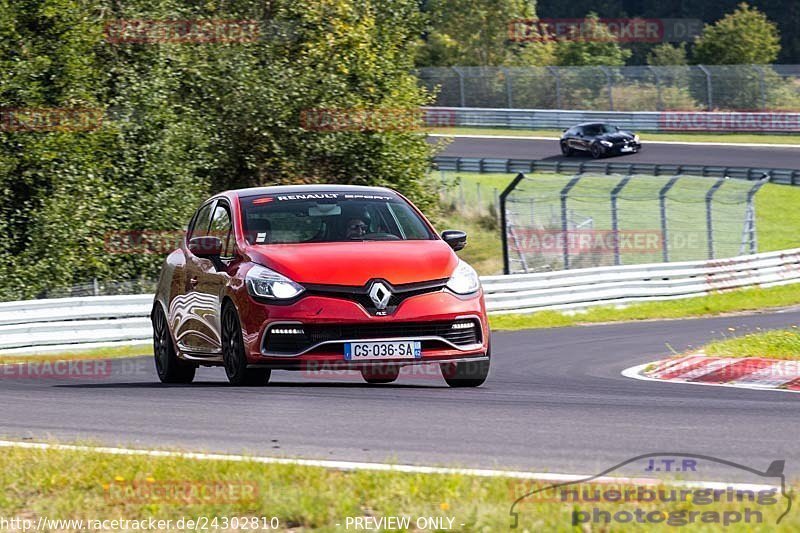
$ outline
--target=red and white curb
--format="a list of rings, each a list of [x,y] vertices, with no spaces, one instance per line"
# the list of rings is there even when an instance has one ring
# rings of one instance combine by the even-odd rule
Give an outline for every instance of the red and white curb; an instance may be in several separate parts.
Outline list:
[[[773,390],[785,392],[800,392],[800,361],[759,358],[739,358],[709,357],[701,351],[685,356],[676,357],[632,367],[622,371],[623,376],[636,379],[651,381],[664,381],[691,384],[733,387],[760,390]]]

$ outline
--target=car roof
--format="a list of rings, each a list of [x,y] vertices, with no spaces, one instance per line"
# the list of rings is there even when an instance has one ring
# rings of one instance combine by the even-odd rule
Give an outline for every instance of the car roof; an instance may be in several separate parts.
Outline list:
[[[242,198],[272,194],[322,193],[327,192],[373,193],[380,193],[396,195],[397,193],[391,189],[384,187],[350,185],[328,184],[310,184],[306,185],[285,185],[261,187],[256,187],[232,190],[227,191],[221,194],[235,196]]]
[[[612,124],[605,122],[586,122],[584,123],[580,123],[573,127],[577,127],[594,126],[599,125],[612,125]]]

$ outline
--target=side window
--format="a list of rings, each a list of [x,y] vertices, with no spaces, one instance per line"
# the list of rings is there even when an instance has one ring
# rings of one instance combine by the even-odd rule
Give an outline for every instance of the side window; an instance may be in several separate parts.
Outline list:
[[[212,206],[214,202],[209,202],[200,208],[194,218],[194,221],[189,231],[188,240],[197,237],[206,236],[208,233],[211,211]]]
[[[222,243],[222,251],[221,258],[232,257],[233,245],[231,235],[231,231],[232,227],[229,212],[226,205],[222,202],[218,202],[211,220],[209,235],[218,237]]]

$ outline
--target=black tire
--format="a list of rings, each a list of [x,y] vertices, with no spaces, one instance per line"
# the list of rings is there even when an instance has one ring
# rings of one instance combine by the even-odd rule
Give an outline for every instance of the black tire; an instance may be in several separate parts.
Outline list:
[[[271,370],[263,368],[248,368],[244,347],[240,321],[235,307],[231,303],[226,303],[223,308],[222,319],[222,341],[223,363],[227,377],[231,385],[238,386],[248,385],[255,386],[262,386],[267,384],[271,376]]]
[[[444,363],[440,364],[441,373],[447,384],[451,387],[477,387],[483,384],[488,376],[490,365],[490,360],[485,360],[481,361],[452,363]]]
[[[152,317],[154,336],[154,359],[157,373],[161,383],[172,384],[187,384],[193,381],[196,369],[195,365],[178,359],[164,312],[160,306],[155,307]]]
[[[368,383],[373,384],[384,384],[396,381],[399,375],[400,367],[395,365],[381,365],[383,366],[365,367],[360,368],[363,379]]]
[[[574,154],[574,150],[567,145],[567,143],[562,141],[560,144],[562,154],[566,157],[570,157]]]
[[[604,154],[602,149],[599,144],[596,143],[591,145],[590,150],[590,151],[592,158],[597,159],[601,158]]]

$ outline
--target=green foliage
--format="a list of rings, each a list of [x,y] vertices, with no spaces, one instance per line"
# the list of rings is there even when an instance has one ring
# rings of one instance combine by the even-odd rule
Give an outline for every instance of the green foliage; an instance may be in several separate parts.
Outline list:
[[[114,231],[181,230],[204,197],[223,189],[279,183],[324,182],[385,185],[397,188],[427,210],[435,209],[435,196],[425,179],[431,148],[415,131],[308,131],[299,124],[301,111],[314,108],[414,110],[430,101],[413,76],[413,44],[424,23],[416,3],[405,0],[362,1],[358,0],[283,0],[258,5],[248,2],[204,3],[139,0],[123,4],[101,0],[25,0],[11,4],[0,0],[0,108],[96,108],[105,113],[102,126],[92,131],[0,131],[0,244],[0,299],[28,298],[50,288],[65,287],[95,278],[108,280],[155,276],[163,258],[157,254],[110,254],[104,240]],[[104,38],[104,24],[115,19],[218,19],[259,21],[262,37],[254,42],[212,43],[113,43]]]
[[[535,4],[527,0],[431,0],[424,8],[429,17],[429,26],[424,42],[418,44],[417,66],[530,66],[551,64],[553,44],[536,42],[516,42],[509,38],[509,24],[515,20],[531,20],[536,18]]]
[[[696,40],[693,57],[698,64],[769,64],[775,61],[780,51],[780,37],[776,25],[757,9],[742,2],[733,13],[729,14],[712,25],[706,25],[702,34]]]
[[[655,46],[647,56],[647,64],[653,66],[678,66],[687,65],[687,55],[685,42],[675,45],[668,43],[664,43]]]
[[[584,36],[571,36],[559,41],[555,51],[555,64],[565,66],[623,66],[632,52],[621,47],[614,36],[607,27],[600,23],[597,14],[592,12],[586,16],[586,26],[592,29]]]

